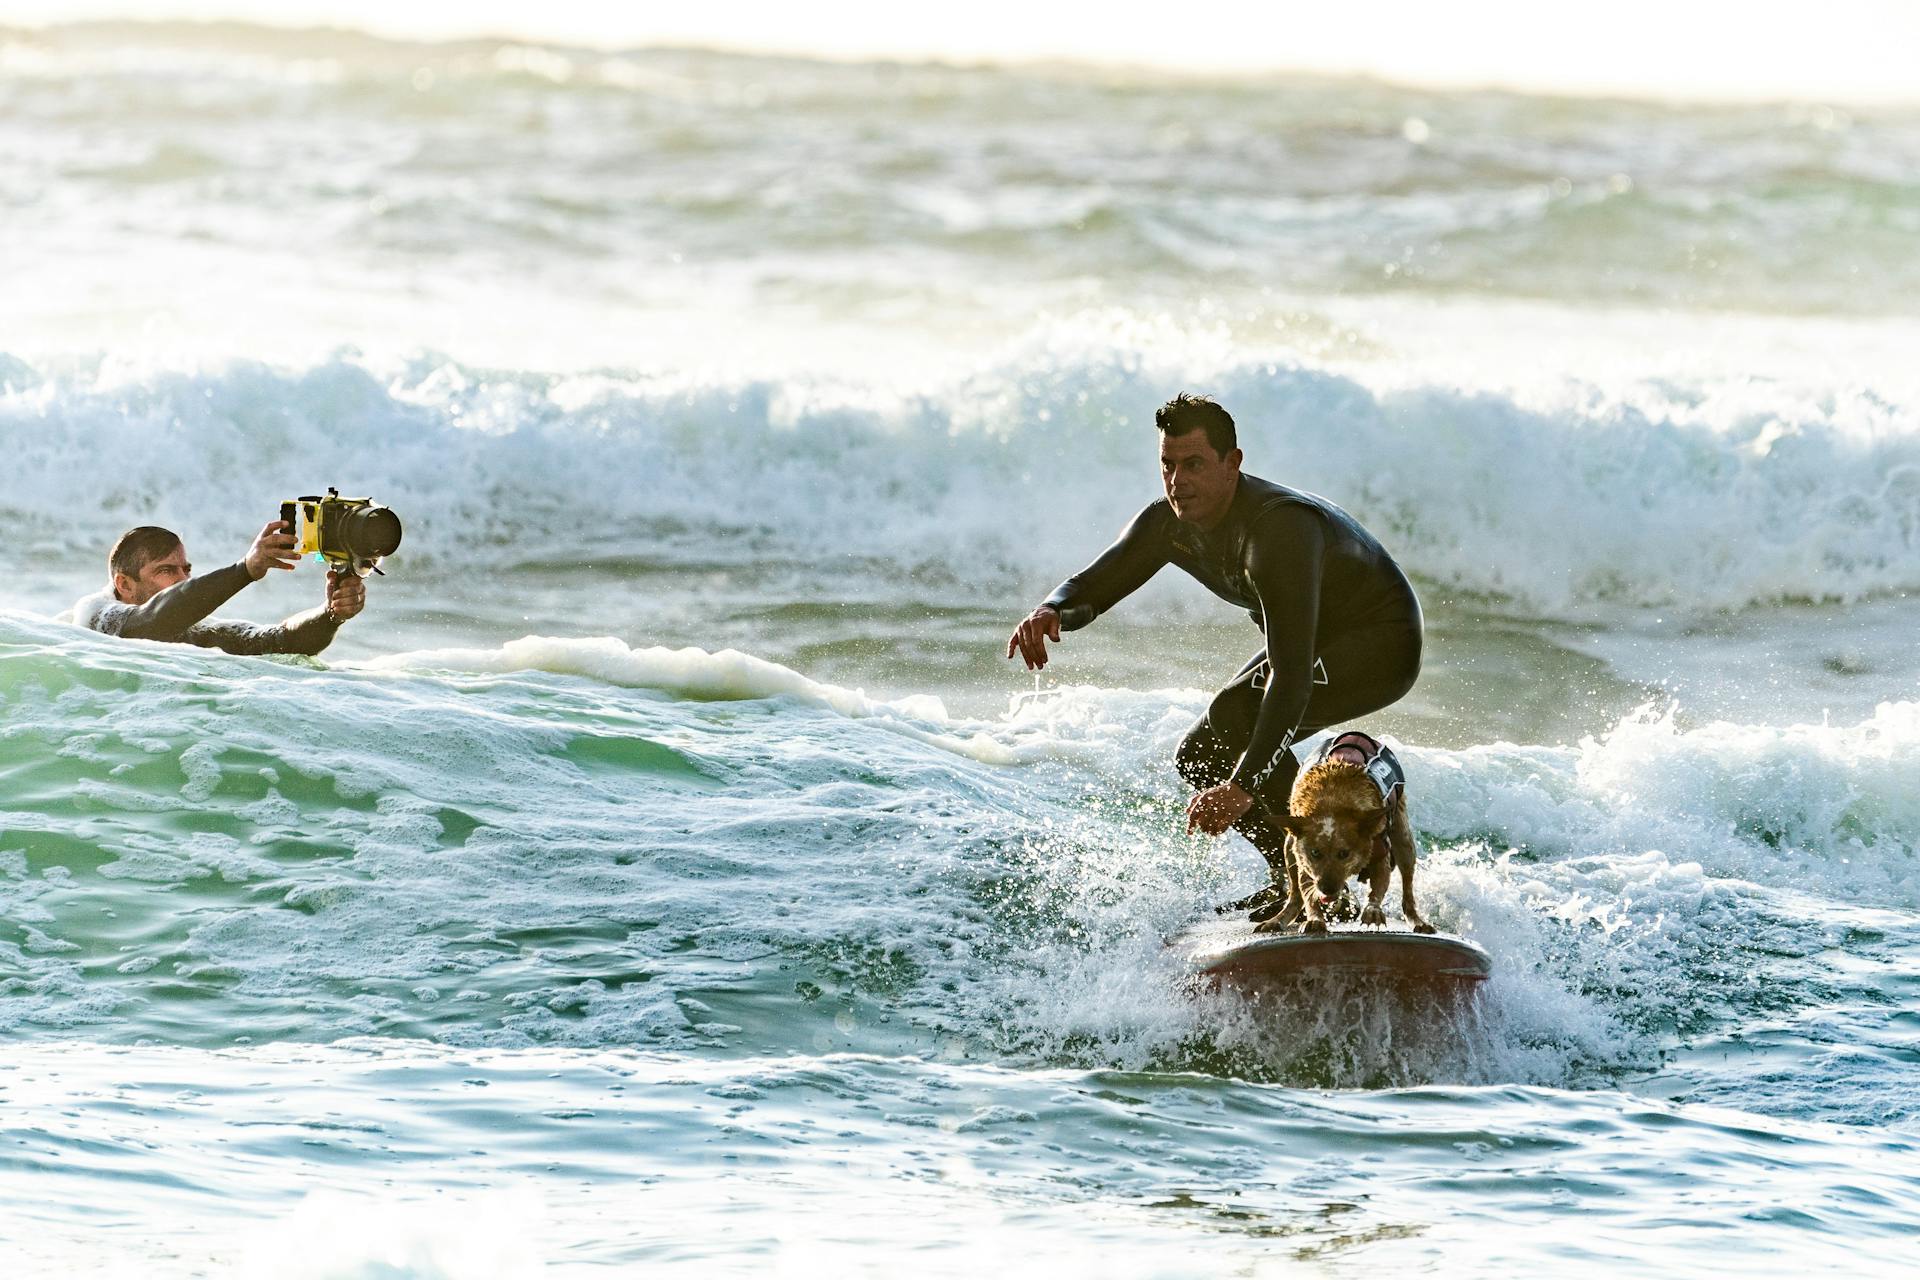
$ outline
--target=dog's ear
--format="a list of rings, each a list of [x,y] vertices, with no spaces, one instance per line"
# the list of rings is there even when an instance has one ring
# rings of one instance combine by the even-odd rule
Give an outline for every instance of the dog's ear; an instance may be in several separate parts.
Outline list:
[[[1302,815],[1289,814],[1275,817],[1276,823],[1288,832],[1299,838],[1304,838],[1310,826],[1310,819]]]
[[[1365,835],[1368,840],[1376,839],[1385,832],[1391,812],[1384,808],[1379,811],[1377,816],[1366,824]]]

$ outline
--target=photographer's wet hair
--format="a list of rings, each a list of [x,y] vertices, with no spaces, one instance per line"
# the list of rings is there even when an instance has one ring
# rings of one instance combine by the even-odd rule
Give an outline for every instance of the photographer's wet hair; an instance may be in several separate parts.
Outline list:
[[[109,555],[110,574],[122,574],[136,580],[147,565],[167,555],[182,542],[171,530],[156,526],[139,526],[126,531],[114,545]]]
[[[1155,412],[1155,423],[1161,433],[1178,437],[1196,429],[1204,430],[1209,444],[1218,455],[1223,457],[1238,446],[1234,420],[1224,408],[1209,398],[1182,392],[1168,401]]]

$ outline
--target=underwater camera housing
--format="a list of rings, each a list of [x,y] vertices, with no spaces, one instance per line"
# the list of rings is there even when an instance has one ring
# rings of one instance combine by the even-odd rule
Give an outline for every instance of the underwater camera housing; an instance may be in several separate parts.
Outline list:
[[[369,498],[342,498],[334,488],[329,488],[325,497],[309,495],[281,504],[281,520],[299,536],[296,555],[312,554],[328,562],[330,568],[349,571],[363,577],[369,572],[380,573],[379,562],[397,549],[403,536],[400,519],[390,508],[375,503]]]

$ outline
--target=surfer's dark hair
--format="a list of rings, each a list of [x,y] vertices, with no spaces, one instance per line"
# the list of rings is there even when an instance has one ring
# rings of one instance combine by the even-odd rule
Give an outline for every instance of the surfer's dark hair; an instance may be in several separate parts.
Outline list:
[[[130,529],[122,535],[114,545],[109,556],[109,566],[111,574],[123,574],[135,580],[148,564],[169,554],[181,541],[178,535],[167,529],[156,526],[141,526]]]
[[[1196,429],[1204,430],[1209,444],[1218,455],[1223,457],[1238,446],[1234,420],[1223,407],[1206,396],[1198,396],[1183,392],[1168,401],[1155,412],[1156,428],[1165,435],[1180,436]]]

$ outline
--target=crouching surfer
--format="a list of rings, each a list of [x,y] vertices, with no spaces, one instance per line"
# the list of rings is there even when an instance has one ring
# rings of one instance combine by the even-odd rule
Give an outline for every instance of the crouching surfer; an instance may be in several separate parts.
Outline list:
[[[1224,600],[1248,611],[1264,633],[1265,644],[1215,698],[1178,747],[1175,767],[1197,791],[1187,808],[1187,827],[1218,836],[1231,826],[1249,840],[1273,868],[1275,885],[1222,909],[1277,909],[1285,862],[1285,818],[1299,763],[1291,747],[1308,734],[1391,705],[1411,690],[1420,670],[1424,622],[1413,588],[1395,561],[1357,520],[1327,499],[1243,473],[1232,416],[1211,399],[1180,394],[1156,411],[1164,498],[1147,506],[1093,563],[1064,582],[1014,630],[1006,651],[1036,670],[1047,665],[1046,641],[1087,625],[1172,562]]]
[[[70,617],[79,626],[121,637],[188,643],[236,654],[318,654],[332,642],[340,626],[364,610],[365,582],[354,572],[329,570],[324,603],[271,626],[210,617],[214,611],[271,569],[293,570],[297,539],[286,521],[264,526],[240,561],[195,577],[182,540],[171,531],[151,525],[130,529],[117,541],[109,556],[109,583],[105,589],[76,603]]]

